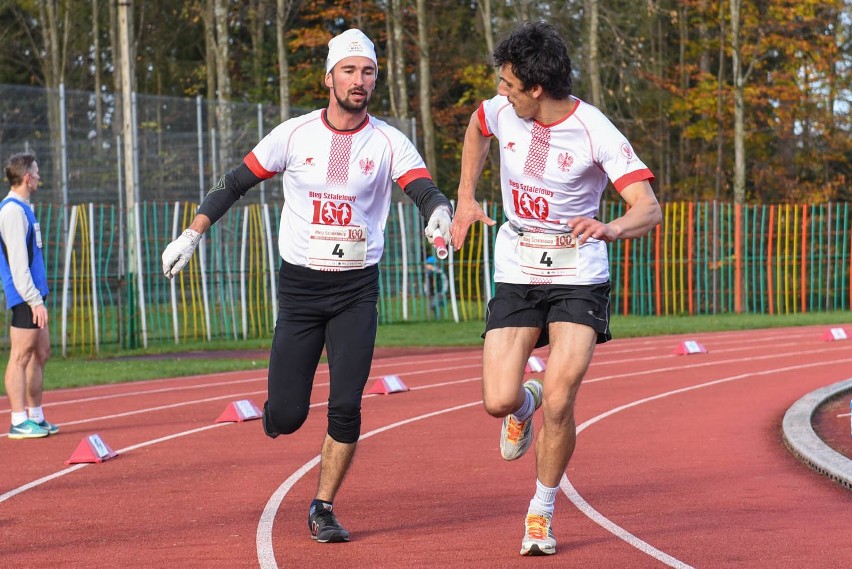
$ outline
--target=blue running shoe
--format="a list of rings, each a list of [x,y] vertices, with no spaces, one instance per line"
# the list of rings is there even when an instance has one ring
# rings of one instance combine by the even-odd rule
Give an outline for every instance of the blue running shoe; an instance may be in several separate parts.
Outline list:
[[[43,428],[37,423],[31,420],[27,420],[19,424],[11,426],[8,437],[10,439],[19,439],[42,438],[50,435],[49,431]]]
[[[56,434],[59,430],[59,426],[51,423],[46,419],[36,424],[43,429],[48,431],[49,434]]]

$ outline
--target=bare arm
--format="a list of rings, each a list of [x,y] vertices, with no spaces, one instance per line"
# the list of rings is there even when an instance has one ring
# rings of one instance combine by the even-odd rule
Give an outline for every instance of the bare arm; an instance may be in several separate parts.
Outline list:
[[[578,217],[568,221],[574,235],[580,237],[580,241],[584,242],[591,238],[599,239],[608,242],[612,242],[618,239],[629,239],[641,237],[645,235],[662,221],[662,215],[660,206],[648,181],[642,181],[631,184],[622,190],[621,197],[631,206],[624,215],[607,223],[587,217]]]
[[[203,235],[207,230],[211,227],[212,223],[210,219],[207,215],[201,214],[197,214],[194,218],[192,222],[189,226],[189,229],[192,229]]]
[[[461,249],[466,238],[470,226],[477,221],[481,221],[492,227],[496,222],[487,216],[476,201],[475,194],[476,186],[483,170],[490,146],[490,138],[483,135],[480,130],[477,116],[475,112],[471,117],[465,136],[462,153],[460,180],[458,191],[458,199],[451,229],[452,243],[456,250]]]

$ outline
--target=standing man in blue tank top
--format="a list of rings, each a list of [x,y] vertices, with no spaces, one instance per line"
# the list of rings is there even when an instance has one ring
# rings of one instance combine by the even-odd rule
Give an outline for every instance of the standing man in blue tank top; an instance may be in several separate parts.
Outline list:
[[[30,202],[31,195],[37,191],[40,179],[38,165],[32,153],[20,153],[10,157],[4,170],[12,189],[0,203],[0,270],[8,309],[12,311],[10,330],[10,353],[5,375],[5,386],[11,409],[10,439],[42,438],[57,432],[59,428],[45,419],[42,406],[43,376],[44,366],[50,354],[48,316],[45,301],[48,291],[46,271],[42,250],[43,244],[40,229]]]

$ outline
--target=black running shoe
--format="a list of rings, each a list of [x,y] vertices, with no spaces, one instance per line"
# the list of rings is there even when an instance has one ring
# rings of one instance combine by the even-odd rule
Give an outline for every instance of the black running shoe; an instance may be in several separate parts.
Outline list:
[[[326,543],[349,542],[349,532],[341,526],[333,512],[329,509],[318,507],[309,514],[308,523],[312,539],[320,543]]]

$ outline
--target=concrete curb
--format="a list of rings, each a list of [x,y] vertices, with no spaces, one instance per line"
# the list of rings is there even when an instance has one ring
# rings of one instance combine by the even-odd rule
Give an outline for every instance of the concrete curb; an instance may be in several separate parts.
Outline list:
[[[833,397],[852,390],[852,377],[809,393],[793,404],[785,414],[782,426],[785,443],[794,455],[815,470],[852,490],[852,461],[829,447],[818,437],[812,427],[812,417],[820,405]]]

